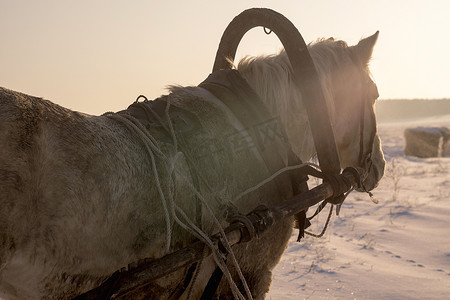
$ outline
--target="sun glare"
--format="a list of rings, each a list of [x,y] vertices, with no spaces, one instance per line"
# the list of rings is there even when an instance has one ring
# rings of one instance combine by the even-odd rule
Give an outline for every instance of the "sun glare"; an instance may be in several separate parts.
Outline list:
[[[380,98],[441,98],[450,97],[450,88],[447,71],[450,67],[450,43],[446,37],[450,26],[450,1],[325,1],[306,3],[287,1],[243,3],[235,0],[225,6],[218,3],[205,3],[198,0],[179,3],[175,6],[164,3],[151,4],[144,1],[129,3],[114,3],[103,1],[93,3],[44,1],[36,2],[12,1],[2,4],[0,19],[2,47],[0,47],[0,83],[6,87],[47,98],[74,109],[94,113],[100,113],[108,109],[121,109],[138,94],[146,93],[150,99],[165,93],[165,87],[170,84],[195,85],[202,81],[210,71],[222,32],[235,15],[252,6],[269,7],[285,15],[295,24],[307,42],[311,42],[320,37],[333,37],[355,44],[361,38],[380,30],[379,39],[374,51],[371,69],[380,91]],[[236,56],[267,54],[279,51],[281,45],[274,34],[267,35],[260,29],[255,29],[245,36]],[[202,6],[201,10],[191,9]]]

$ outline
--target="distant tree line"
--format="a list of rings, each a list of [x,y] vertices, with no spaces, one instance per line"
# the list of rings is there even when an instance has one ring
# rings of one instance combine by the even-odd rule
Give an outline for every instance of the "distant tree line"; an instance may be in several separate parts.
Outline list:
[[[377,118],[378,122],[411,120],[419,118],[437,116],[446,115],[450,115],[450,99],[436,99],[432,100],[424,99],[396,99],[394,100],[380,100],[376,102],[376,108]]]

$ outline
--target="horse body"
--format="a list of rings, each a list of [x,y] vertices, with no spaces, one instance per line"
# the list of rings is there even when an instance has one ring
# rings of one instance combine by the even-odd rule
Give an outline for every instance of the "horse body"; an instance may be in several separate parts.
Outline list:
[[[175,88],[166,100],[172,108],[167,111],[179,138],[178,145],[157,126],[146,126],[150,134],[158,139],[157,144],[165,159],[152,160],[145,143],[122,124],[107,116],[91,116],[71,111],[47,101],[0,88],[0,281],[0,296],[9,299],[60,299],[73,297],[98,285],[110,274],[131,262],[147,257],[157,258],[189,244],[194,239],[173,219],[176,215],[184,224],[191,220],[209,235],[219,230],[208,209],[213,210],[224,226],[226,217],[237,210],[244,215],[260,204],[271,206],[291,196],[293,191],[269,184],[237,200],[237,195],[271,175],[258,152],[247,136],[248,129],[216,97],[200,87]],[[367,90],[371,101],[375,100],[374,84],[368,78],[367,64],[377,36],[360,41],[357,46],[347,47],[344,43],[329,40],[320,42],[310,47],[330,108],[342,166],[359,166],[360,136],[358,130],[360,107],[369,111],[373,103],[367,106],[360,102]],[[282,53],[276,56],[242,62],[237,68],[271,110],[275,122],[281,122],[295,153],[304,160],[311,159],[314,149],[300,95],[293,82],[288,60]],[[270,286],[271,271],[281,257],[291,233],[292,219],[287,219],[272,227],[258,239],[232,248],[254,298],[262,299]],[[140,293],[163,299],[168,297],[185,276],[185,270],[180,270],[135,293],[137,299]],[[371,149],[373,165],[365,182],[367,190],[374,188],[383,174],[384,162],[377,135]],[[202,263],[191,289],[192,299],[198,298],[215,266],[213,258],[207,258]],[[195,186],[209,205],[199,207],[192,187],[195,175],[201,177]],[[222,298],[232,297],[228,283],[223,280],[217,293]],[[284,158],[289,145],[281,143],[276,150]],[[236,268],[229,263],[230,273],[241,288]],[[231,150],[222,151],[231,138],[236,142]],[[167,193],[166,204],[158,188]],[[178,207],[187,217],[175,212]],[[182,132],[193,124],[192,131]],[[363,143],[369,143],[365,134]]]
[[[135,258],[120,246],[132,244],[132,226],[119,226],[131,211],[126,206],[133,205],[123,199],[138,199],[148,192],[147,184],[134,178],[134,173],[144,176],[148,171],[143,169],[146,159],[144,155],[139,157],[139,146],[130,139],[126,131],[108,118],[91,117],[75,113],[42,100],[2,90],[2,99],[10,100],[2,105],[2,111],[9,120],[2,121],[2,133],[8,135],[2,138],[3,150],[1,171],[9,184],[2,184],[2,235],[9,239],[10,244],[1,249],[8,252],[2,255],[2,284],[19,289],[16,294],[38,299],[43,293],[42,281],[75,281],[74,276],[88,272],[91,276],[104,275],[120,267],[123,261]],[[51,272],[53,267],[64,268],[64,272]],[[85,264],[94,266],[91,270],[82,269]],[[114,240],[114,235],[120,235],[121,244]],[[30,266],[35,266],[37,274],[29,271]],[[27,295],[27,289],[34,292]],[[101,249],[112,249],[105,252]],[[58,275],[62,278],[51,278]],[[9,258],[16,263],[11,264]]]

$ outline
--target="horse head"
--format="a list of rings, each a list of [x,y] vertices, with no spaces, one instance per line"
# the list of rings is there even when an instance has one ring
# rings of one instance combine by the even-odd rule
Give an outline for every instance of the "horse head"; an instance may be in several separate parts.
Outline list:
[[[380,140],[378,135],[374,110],[374,104],[378,96],[377,85],[372,81],[368,65],[378,36],[378,32],[373,35],[362,40],[356,46],[348,46],[346,42],[331,39],[322,39],[308,46],[308,50],[314,63],[326,102],[334,133],[338,152],[342,168],[349,167],[355,167],[364,170],[364,176],[363,185],[357,190],[364,191],[369,191],[376,187],[384,172],[385,161],[380,145]],[[284,50],[279,55],[255,57],[247,57],[240,61],[237,68],[248,81],[263,100],[274,113],[280,115],[293,150],[304,161],[308,160],[316,153],[303,100],[304,96],[295,84],[290,61]]]
[[[356,45],[348,47],[343,41],[327,40],[312,46],[320,48],[321,43],[334,45],[328,48],[336,48],[332,53],[339,58],[334,58],[337,63],[332,66],[332,71],[325,74],[330,74],[328,88],[331,88],[332,99],[330,102],[335,136],[342,168],[351,166],[364,169],[364,177],[362,187],[358,188],[359,191],[370,191],[376,187],[384,173],[385,162],[378,135],[374,107],[375,102],[379,95],[376,85],[371,78],[369,67],[369,62],[371,58],[374,46],[378,37],[378,31],[375,34],[362,40]],[[312,49],[313,58],[316,53],[323,56],[325,51],[321,49]],[[323,69],[323,63],[317,66]],[[324,62],[323,57],[322,60],[314,60]]]

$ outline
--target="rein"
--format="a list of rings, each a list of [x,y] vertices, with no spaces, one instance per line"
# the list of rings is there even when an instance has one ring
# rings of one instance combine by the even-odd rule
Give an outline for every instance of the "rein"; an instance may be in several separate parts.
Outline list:
[[[366,91],[366,96],[362,99],[361,108],[360,131],[360,147],[359,160],[359,165],[366,170],[367,173],[369,173],[372,166],[372,159],[373,145],[376,134],[376,123],[375,116],[373,110],[370,106],[370,104],[368,100],[368,96]],[[369,149],[365,149],[364,140],[365,118],[365,111],[367,107],[371,115],[369,115],[372,128],[370,135]]]

